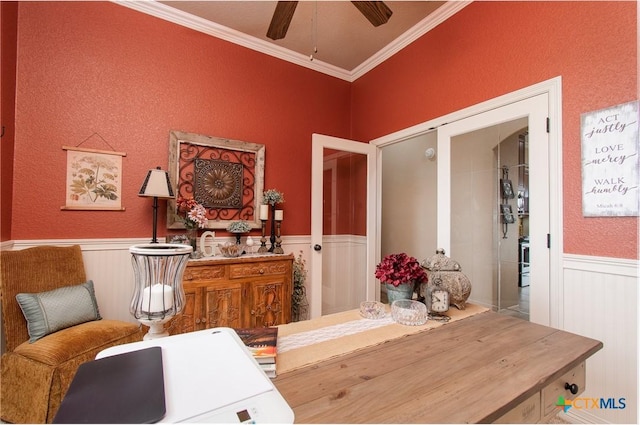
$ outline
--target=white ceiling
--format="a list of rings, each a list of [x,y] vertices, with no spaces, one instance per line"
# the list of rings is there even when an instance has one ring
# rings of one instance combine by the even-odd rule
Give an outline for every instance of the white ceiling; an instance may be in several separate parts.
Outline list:
[[[467,5],[471,1],[384,1],[393,13],[388,22],[378,27],[373,26],[350,1],[299,1],[285,39],[274,41],[266,37],[266,35],[277,1],[154,1],[112,0],[117,3],[244,46],[349,81],[353,81]]]

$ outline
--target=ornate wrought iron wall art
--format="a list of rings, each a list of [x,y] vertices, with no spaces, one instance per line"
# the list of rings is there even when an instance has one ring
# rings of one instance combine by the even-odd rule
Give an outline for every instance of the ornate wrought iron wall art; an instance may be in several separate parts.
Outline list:
[[[229,208],[238,209],[243,207],[243,183],[244,167],[242,163],[237,163],[225,161],[202,159],[196,158],[194,161],[195,169],[194,182],[194,188],[195,198],[202,201],[203,206],[207,208]]]
[[[209,222],[208,229],[225,229],[232,220],[243,220],[249,222],[252,228],[260,228],[259,207],[264,187],[264,167],[265,145],[177,131],[170,131],[169,176],[178,196],[194,199],[206,208]],[[167,217],[167,227],[174,229],[184,228],[183,223],[177,219],[175,199],[168,202]]]

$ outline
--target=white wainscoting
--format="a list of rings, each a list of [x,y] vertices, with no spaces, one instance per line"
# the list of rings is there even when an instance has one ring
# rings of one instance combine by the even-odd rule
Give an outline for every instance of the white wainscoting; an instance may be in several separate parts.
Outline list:
[[[561,316],[561,326],[563,330],[602,341],[605,347],[587,361],[587,377],[586,390],[580,397],[614,399],[625,398],[627,406],[623,409],[581,409],[571,408],[567,413],[568,419],[583,423],[637,423],[638,407],[637,377],[638,373],[638,261],[573,255],[563,255],[563,278]]]
[[[566,419],[587,423],[637,423],[638,322],[638,261],[571,255],[564,255],[563,260],[563,281],[561,290],[561,329],[602,341],[605,347],[587,361],[587,380],[586,391],[580,397],[626,399],[626,409],[570,409]],[[1,249],[20,249],[42,245],[81,245],[87,276],[94,281],[101,314],[106,318],[135,322],[129,312],[129,305],[133,283],[133,275],[129,247],[134,244],[147,243],[149,239],[110,239],[106,240],[84,239],[80,240],[35,240],[6,242],[2,244]],[[338,239],[324,242],[323,251],[332,264],[324,272],[335,277],[339,273],[352,282],[363,278],[355,272],[345,272],[359,269],[355,265],[344,263],[351,255],[342,255],[345,249],[359,252],[362,241]],[[283,241],[284,251],[302,257],[308,264],[311,253],[310,236],[284,236]],[[214,244],[221,243],[232,239],[216,238]]]
[[[35,240],[15,241],[11,244],[3,244],[2,249],[21,249],[44,245],[67,246],[76,244],[81,245],[87,278],[93,280],[100,313],[105,318],[137,323],[128,311],[134,283],[133,271],[129,247],[136,244],[148,243],[150,239],[111,239],[105,240],[89,239],[67,240]],[[309,265],[308,259],[310,244],[310,237],[306,236],[284,236],[282,244],[285,253],[291,253],[296,256],[301,255]],[[215,238],[213,242],[214,246],[229,241],[234,241],[234,238]]]

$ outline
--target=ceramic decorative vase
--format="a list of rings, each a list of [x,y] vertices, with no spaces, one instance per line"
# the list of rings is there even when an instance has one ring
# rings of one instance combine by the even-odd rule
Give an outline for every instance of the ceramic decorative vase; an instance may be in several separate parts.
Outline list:
[[[387,294],[389,304],[391,304],[396,300],[411,300],[413,296],[414,288],[415,284],[412,280],[411,282],[405,283],[395,286],[389,283],[385,283]]]

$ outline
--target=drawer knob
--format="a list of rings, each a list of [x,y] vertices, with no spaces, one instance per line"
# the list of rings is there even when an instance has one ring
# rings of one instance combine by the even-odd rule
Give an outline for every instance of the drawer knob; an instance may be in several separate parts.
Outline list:
[[[264,272],[264,269],[259,269],[259,273],[262,274],[264,274],[265,270]]]
[[[195,323],[198,324],[200,323],[200,319],[198,318],[196,318]]]
[[[574,384],[565,383],[565,390],[569,390],[573,395],[577,394],[579,392],[579,388],[577,384],[574,383]]]

